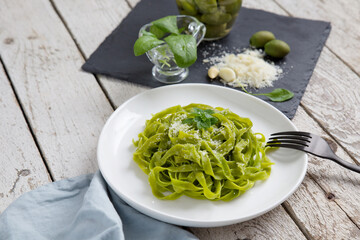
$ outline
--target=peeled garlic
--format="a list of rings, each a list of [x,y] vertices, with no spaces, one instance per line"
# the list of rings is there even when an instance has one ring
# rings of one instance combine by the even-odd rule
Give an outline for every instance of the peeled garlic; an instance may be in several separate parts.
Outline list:
[[[236,75],[233,69],[232,69],[228,67],[223,67],[225,68],[221,68],[219,72],[219,75],[224,81],[229,82],[234,81],[236,79]]]
[[[217,77],[219,73],[219,69],[217,67],[213,66],[208,70],[208,76],[212,79],[216,78]]]

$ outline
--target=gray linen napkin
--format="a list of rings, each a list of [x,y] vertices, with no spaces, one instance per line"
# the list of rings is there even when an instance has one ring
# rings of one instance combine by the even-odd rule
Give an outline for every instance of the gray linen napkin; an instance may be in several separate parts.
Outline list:
[[[7,208],[0,216],[0,239],[13,240],[22,240],[26,239],[47,240],[76,240],[84,239],[99,240],[142,239],[171,240],[192,240],[197,239],[194,235],[179,227],[156,220],[140,213],[122,201],[107,185],[99,171],[94,174],[85,175],[48,184],[30,192],[24,194]]]

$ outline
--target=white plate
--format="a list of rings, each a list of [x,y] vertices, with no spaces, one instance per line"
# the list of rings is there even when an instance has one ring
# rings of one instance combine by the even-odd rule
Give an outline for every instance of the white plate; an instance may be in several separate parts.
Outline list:
[[[307,156],[303,152],[287,149],[279,149],[270,153],[269,157],[274,163],[270,177],[265,182],[257,182],[254,187],[241,196],[229,202],[200,200],[193,199],[185,196],[173,201],[159,200],[152,194],[147,177],[132,159],[132,155],[135,150],[132,141],[144,128],[145,120],[150,119],[151,115],[171,106],[178,105],[186,105],[192,103],[201,103],[216,107],[228,108],[235,113],[241,116],[250,118],[253,123],[253,131],[262,133],[268,138],[271,133],[288,130],[297,130],[290,120],[274,107],[259,99],[234,89],[204,84],[182,84],[162,87],[146,91],[130,99],[119,107],[108,120],[103,129],[99,140],[97,154],[99,167],[106,181],[117,194],[130,205],[139,211],[154,218],[173,224],[197,227],[211,227],[228,225],[252,219],[265,213],[279,205],[293,193],[301,183],[305,175],[307,167]]]

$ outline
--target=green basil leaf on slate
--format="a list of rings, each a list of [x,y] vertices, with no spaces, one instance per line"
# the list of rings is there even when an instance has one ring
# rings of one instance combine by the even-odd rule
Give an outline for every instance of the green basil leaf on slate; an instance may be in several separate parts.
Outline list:
[[[271,101],[278,102],[282,102],[292,99],[294,95],[294,93],[286,89],[280,88],[276,88],[278,89],[275,89],[271,92],[263,95],[267,96]]]

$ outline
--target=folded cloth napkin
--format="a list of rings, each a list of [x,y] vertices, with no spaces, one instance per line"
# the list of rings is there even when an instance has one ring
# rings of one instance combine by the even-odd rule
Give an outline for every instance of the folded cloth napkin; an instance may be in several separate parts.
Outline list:
[[[137,239],[176,240],[197,239],[194,235],[179,227],[159,221],[144,215],[129,206],[114,193],[107,185],[99,171],[94,174],[85,175],[48,184],[30,192],[24,194],[7,208],[0,216],[0,240],[28,240],[32,239],[41,240],[45,239],[48,240],[82,240],[89,239],[94,240],[105,239],[103,240]]]

